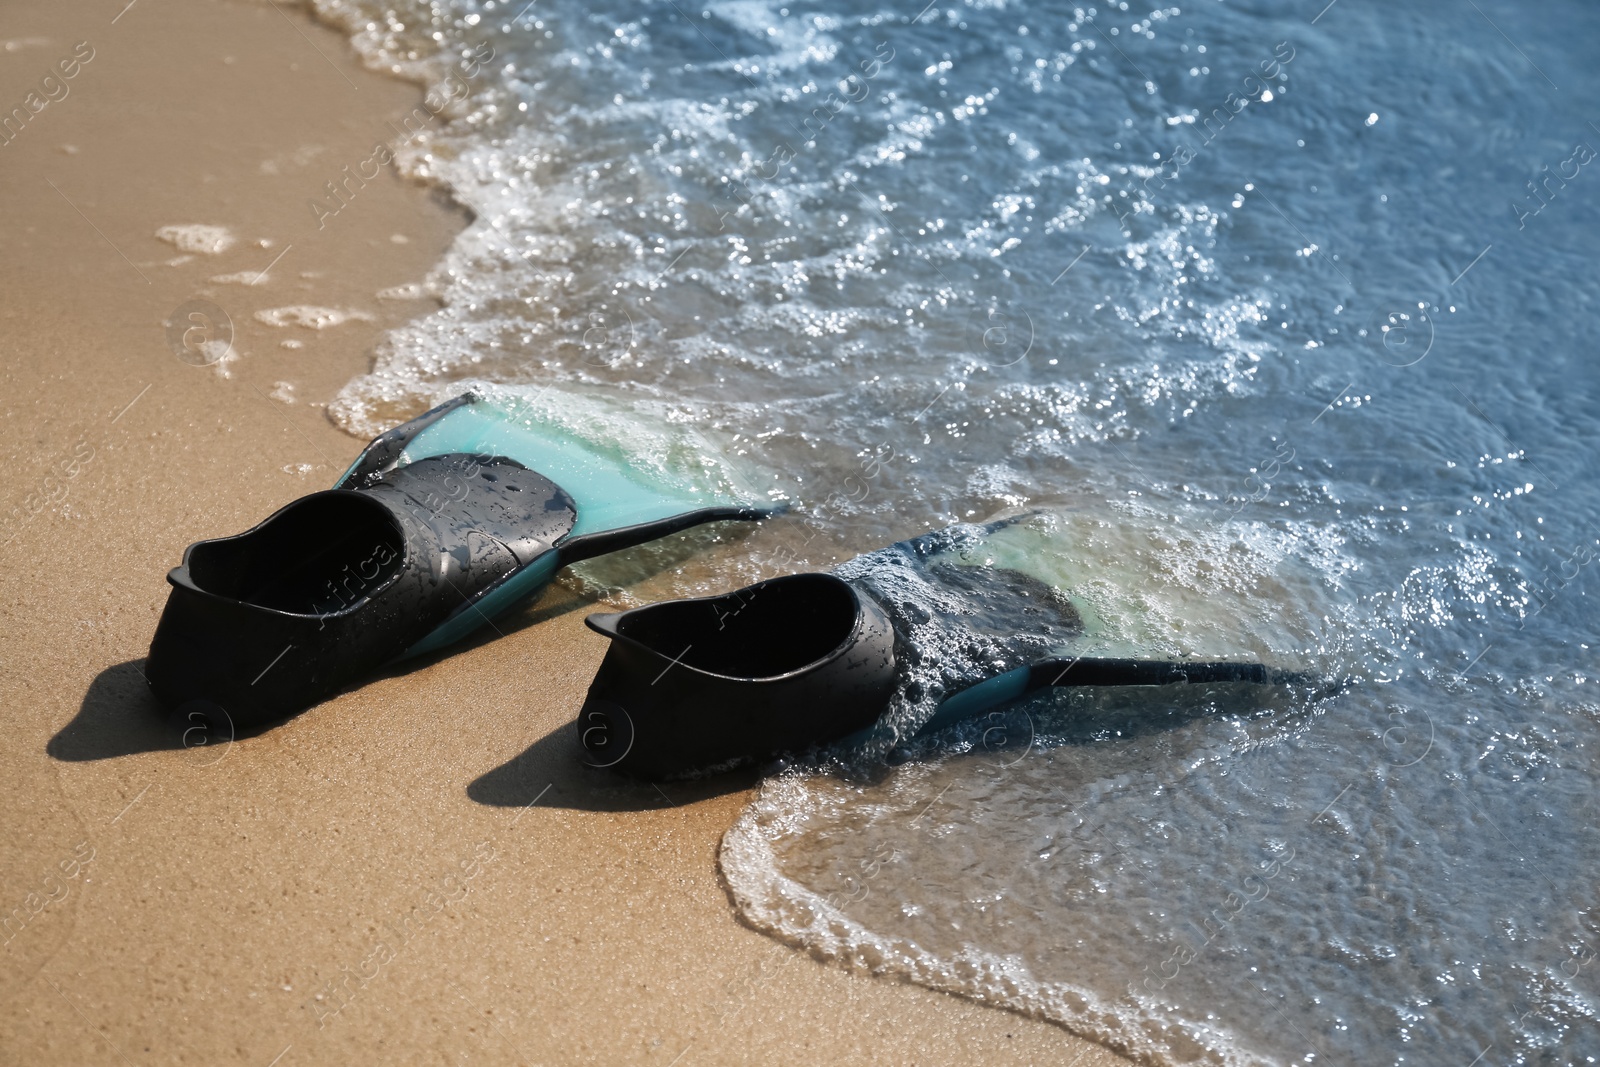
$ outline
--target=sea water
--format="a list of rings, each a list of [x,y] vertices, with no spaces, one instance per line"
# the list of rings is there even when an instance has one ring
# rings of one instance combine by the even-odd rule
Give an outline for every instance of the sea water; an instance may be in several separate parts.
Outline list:
[[[437,102],[389,146],[407,174],[442,184],[475,217],[420,290],[436,302],[382,342],[372,372],[349,383],[331,410],[353,434],[371,434],[477,381],[528,392],[548,411],[612,411],[615,441],[653,449],[681,430],[711,438],[790,514],[739,544],[742,565],[724,575],[683,571],[669,593],[713,592],[801,560],[821,566],[927,529],[1020,512],[1062,581],[1107,610],[1100,643],[1152,655],[1237,654],[1349,678],[1334,696],[1216,687],[1057,692],[866,766],[795,769],[770,777],[723,845],[722,868],[744,920],[821,957],[1045,1017],[1150,1063],[1570,1064],[1600,1057],[1600,843],[1594,802],[1600,705],[1593,669],[1600,498],[1596,491],[1596,238],[1600,236],[1600,9],[1571,0],[1524,7],[1500,0],[1216,2],[1148,6],[1000,1],[856,6],[763,0],[315,2],[375,66],[428,83]]]

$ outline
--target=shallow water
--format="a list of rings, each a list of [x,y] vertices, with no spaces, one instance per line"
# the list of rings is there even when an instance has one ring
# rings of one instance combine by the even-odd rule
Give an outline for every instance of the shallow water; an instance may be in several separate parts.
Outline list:
[[[402,3],[383,8],[319,0],[374,62],[435,82],[457,58],[493,49],[434,131],[397,149],[405,169],[443,183],[478,216],[427,283],[440,307],[394,333],[333,409],[352,432],[371,433],[479,379],[560,398],[605,396],[618,440],[646,450],[694,427],[794,515],[741,542],[731,575],[677,574],[667,592],[718,591],[801,558],[819,566],[928,528],[1039,508],[1072,533],[1060,581],[1111,605],[1104,642],[1159,653],[1231,651],[1328,667],[1359,679],[1338,698],[1312,703],[1225,689],[1059,695],[944,740],[896,767],[772,778],[724,847],[723,867],[748,920],[822,954],[1047,1016],[1153,1063],[1587,1063],[1600,1054],[1593,777],[1600,726],[1589,588],[1600,532],[1593,468],[1599,376],[1593,368],[1600,10],[1578,3],[1213,3],[1155,9],[1006,2],[856,10],[745,1],[704,5]]]

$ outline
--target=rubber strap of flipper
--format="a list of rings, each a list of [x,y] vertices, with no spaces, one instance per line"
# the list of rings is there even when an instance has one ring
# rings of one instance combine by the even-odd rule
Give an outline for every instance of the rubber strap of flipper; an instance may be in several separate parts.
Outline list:
[[[1154,686],[1184,683],[1194,684],[1239,682],[1261,684],[1328,685],[1327,678],[1304,672],[1273,671],[1258,662],[1192,662],[1083,657],[1048,659],[999,675],[950,695],[917,731],[918,736],[930,734],[1034,692],[1053,687],[1080,686]]]
[[[738,506],[714,506],[695,510],[648,522],[571,537],[557,544],[563,566],[600,555],[634,546],[708,522],[730,520],[759,521],[779,513],[781,509]]]
[[[1192,683],[1236,682],[1265,683],[1276,680],[1263,664],[1244,662],[1192,662],[1083,657],[1046,660],[1030,665],[1027,691],[1054,686],[1141,686]]]
[[[1027,691],[1054,686],[1125,686],[1240,682],[1258,684],[1291,685],[1330,688],[1336,692],[1348,687],[1351,681],[1334,679],[1316,672],[1276,670],[1259,663],[1233,661],[1187,662],[1085,657],[1044,660],[1030,666]]]
[[[474,393],[467,392],[448,401],[409,421],[378,436],[363,451],[352,466],[334,487],[340,489],[363,488],[372,479],[394,469],[407,445],[421,433],[448,414],[479,399]]]

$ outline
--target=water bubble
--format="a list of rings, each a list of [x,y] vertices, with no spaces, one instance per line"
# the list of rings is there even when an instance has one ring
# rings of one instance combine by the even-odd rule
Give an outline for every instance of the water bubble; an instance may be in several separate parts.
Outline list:
[[[226,357],[231,350],[234,333],[231,319],[225,311],[213,302],[202,299],[191,299],[173,310],[165,325],[169,347],[180,360],[193,366],[211,366]]]

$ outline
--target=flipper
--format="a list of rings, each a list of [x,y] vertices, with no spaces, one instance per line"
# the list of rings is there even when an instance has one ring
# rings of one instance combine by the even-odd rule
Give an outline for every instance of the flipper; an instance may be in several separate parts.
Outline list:
[[[735,764],[751,758],[833,740],[869,725],[895,688],[895,632],[882,606],[833,574],[807,573],[771,579],[723,596],[663,602],[621,613],[589,615],[588,626],[613,640],[578,718],[579,737],[593,764],[647,777],[659,777]]]
[[[156,695],[171,708],[199,701],[220,707],[238,727],[279,718],[317,703],[388,662],[446,647],[532,596],[564,565],[718,519],[761,519],[771,512],[737,499],[730,490],[697,488],[695,475],[675,477],[615,448],[601,448],[504,400],[467,393],[374,439],[332,489],[297,499],[245,534],[194,543],[168,577],[172,590],[153,639],[145,674]]]
[[[617,614],[591,615],[587,625],[612,641],[576,723],[589,763],[652,779],[704,772],[842,740],[849,746],[887,718],[899,738],[939,731],[1047,686],[1160,685],[1188,682],[1315,683],[1314,675],[1269,668],[1259,662],[1163,660],[1124,656],[1079,656],[1071,650],[1104,643],[1095,605],[1053,585],[1051,567],[1034,567],[1031,574],[1003,551],[1014,520],[983,526],[967,525],[913,539],[850,561],[831,574],[803,573],[767,581],[721,596],[663,602]]]

